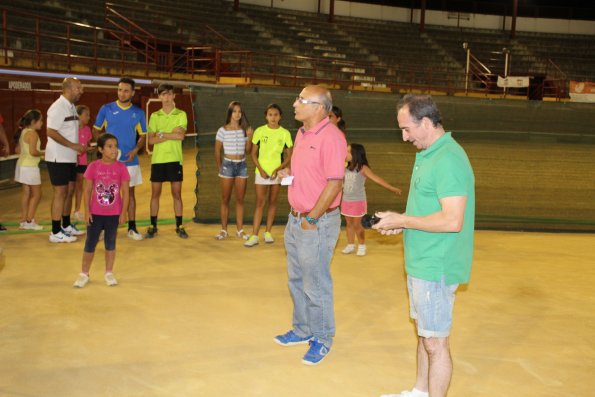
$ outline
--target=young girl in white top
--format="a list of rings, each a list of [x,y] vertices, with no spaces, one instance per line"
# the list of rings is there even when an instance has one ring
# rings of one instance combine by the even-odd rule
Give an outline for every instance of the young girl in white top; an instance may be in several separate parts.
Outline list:
[[[341,213],[346,217],[346,231],[348,244],[341,252],[345,254],[349,254],[355,251],[355,236],[359,242],[357,252],[358,257],[366,255],[365,234],[365,230],[362,225],[362,218],[367,212],[367,204],[365,188],[365,182],[367,178],[398,195],[401,195],[401,190],[391,185],[382,178],[373,173],[369,166],[364,147],[360,144],[353,143],[348,145],[347,156],[347,168],[345,174],[341,207]]]
[[[19,121],[19,128],[14,138],[18,140],[20,151],[15,170],[15,181],[22,183],[22,196],[21,203],[22,215],[20,225],[20,229],[27,230],[41,230],[44,228],[35,222],[34,216],[42,195],[41,190],[41,183],[39,165],[40,160],[43,153],[40,149],[40,142],[38,131],[43,127],[43,120],[41,112],[36,109],[27,111]]]
[[[226,124],[217,131],[215,146],[215,158],[221,183],[222,199],[220,210],[221,218],[221,231],[215,237],[218,241],[228,237],[227,227],[228,223],[229,204],[234,185],[236,192],[236,216],[237,236],[244,239],[248,237],[243,230],[244,199],[248,177],[246,159],[246,154],[251,152],[252,144],[251,140],[253,132],[239,102],[233,101],[228,105]]]

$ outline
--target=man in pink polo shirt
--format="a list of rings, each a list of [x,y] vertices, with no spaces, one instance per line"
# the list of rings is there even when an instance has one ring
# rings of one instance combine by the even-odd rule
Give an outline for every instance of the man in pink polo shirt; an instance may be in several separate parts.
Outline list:
[[[287,253],[289,288],[294,307],[292,329],[286,333],[275,337],[275,341],[284,346],[289,346],[309,343],[309,349],[301,361],[308,365],[316,365],[324,359],[330,350],[335,330],[333,292],[330,264],[340,231],[340,205],[347,147],[344,135],[336,126],[329,121],[328,115],[332,108],[332,98],[327,89],[319,86],[306,86],[293,103],[296,120],[303,122],[303,127],[298,130],[291,160],[291,168],[277,172],[285,184],[289,183],[288,198],[292,208],[285,231],[285,246]]]

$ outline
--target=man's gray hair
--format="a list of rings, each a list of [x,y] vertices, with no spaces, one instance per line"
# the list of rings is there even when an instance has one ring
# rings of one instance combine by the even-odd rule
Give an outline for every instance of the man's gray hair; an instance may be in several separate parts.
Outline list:
[[[332,97],[330,91],[326,90],[325,95],[317,95],[316,100],[321,103],[321,104],[324,108],[324,109],[327,114],[331,112],[333,105],[332,101]]]
[[[432,121],[434,127],[438,127],[442,125],[442,120],[440,112],[436,104],[430,95],[423,95],[407,94],[401,99],[397,105],[397,112],[402,108],[406,106],[408,107],[409,113],[414,121],[415,121],[418,125],[425,116]]]

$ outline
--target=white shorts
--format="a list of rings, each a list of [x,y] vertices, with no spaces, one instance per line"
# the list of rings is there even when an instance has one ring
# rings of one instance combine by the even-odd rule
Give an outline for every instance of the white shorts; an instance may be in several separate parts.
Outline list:
[[[23,184],[30,185],[41,185],[40,171],[39,167],[35,166],[21,166],[17,165],[15,169],[15,181]]]
[[[141,170],[139,165],[133,165],[131,166],[127,166],[127,170],[128,170],[130,176],[129,187],[133,187],[142,184],[142,177]]]
[[[257,172],[256,175],[255,180],[255,184],[262,185],[273,185],[280,184],[280,180],[277,178],[273,178],[275,179],[268,178],[266,179],[261,176],[259,172]]]

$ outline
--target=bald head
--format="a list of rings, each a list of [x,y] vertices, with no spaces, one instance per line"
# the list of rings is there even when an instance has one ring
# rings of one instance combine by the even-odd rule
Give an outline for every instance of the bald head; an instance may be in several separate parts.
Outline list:
[[[322,120],[327,118],[332,108],[332,97],[330,93],[326,88],[316,85],[310,85],[303,89],[293,105],[295,112],[295,119],[304,123],[305,128],[312,127]]]
[[[83,92],[82,83],[75,77],[68,77],[63,80],[62,86],[63,96],[67,99],[72,103],[77,103],[81,96]]]

